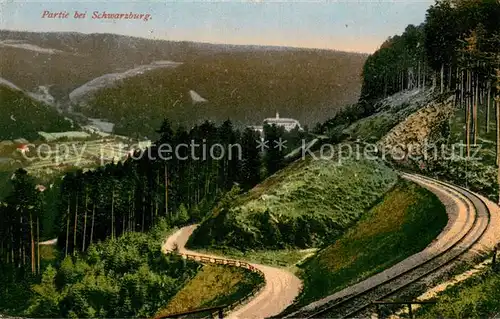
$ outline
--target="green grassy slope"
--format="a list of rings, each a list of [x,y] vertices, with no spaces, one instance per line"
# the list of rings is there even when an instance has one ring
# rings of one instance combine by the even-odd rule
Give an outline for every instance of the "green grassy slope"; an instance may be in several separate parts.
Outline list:
[[[343,235],[331,245],[321,251],[313,258],[305,263],[301,270],[304,283],[304,289],[297,302],[293,307],[301,306],[321,298],[383,270],[413,254],[417,253],[427,246],[441,231],[447,223],[447,218],[444,206],[435,195],[413,183],[401,179],[394,188],[386,194],[380,202],[361,217],[358,223],[352,227]]]
[[[437,300],[438,304],[425,306],[417,312],[416,317],[428,319],[440,317],[461,319],[470,318],[497,318],[494,316],[500,314],[500,274],[494,274],[490,272],[486,272],[478,276],[475,276],[458,285],[450,288],[439,294]]]
[[[165,315],[199,309],[231,304],[246,296],[249,293],[259,284],[264,280],[256,274],[244,269],[226,266],[216,265],[204,265],[194,278],[185,285],[172,299],[165,308],[160,311],[157,316]]]
[[[266,180],[247,193],[237,198],[227,206],[219,205],[212,213],[197,229],[192,236],[189,244],[193,247],[205,248],[210,247],[217,248],[232,247],[242,250],[253,249],[297,247],[302,248],[317,247],[332,241],[349,227],[389,189],[393,186],[397,178],[396,173],[378,161],[346,159],[341,165],[332,160],[315,160],[308,158],[296,162]]]
[[[34,100],[22,92],[0,85],[0,100],[1,104],[0,113],[0,140],[21,138],[34,139],[38,137],[37,131],[61,132],[60,131],[71,130],[71,123],[65,120],[54,108]],[[10,119],[12,115],[14,120]]]

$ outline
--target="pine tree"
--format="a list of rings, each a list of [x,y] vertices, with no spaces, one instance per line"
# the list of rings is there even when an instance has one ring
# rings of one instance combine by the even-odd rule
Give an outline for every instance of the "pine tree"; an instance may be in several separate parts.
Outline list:
[[[266,166],[268,176],[272,175],[283,167],[284,153],[284,148],[280,147],[279,143],[283,142],[284,129],[273,124],[274,125],[265,125],[264,128],[265,140],[268,141],[269,148],[266,151],[264,158]]]
[[[82,245],[82,252],[84,252],[86,247],[86,239],[87,221],[88,202],[88,196],[87,189],[85,186],[84,191],[85,196],[84,213],[84,224],[83,228]]]
[[[243,189],[247,190],[251,188],[260,182],[260,169],[261,165],[260,160],[260,152],[258,148],[258,140],[260,137],[258,133],[248,127],[244,132],[242,138],[241,144],[242,144],[242,170],[240,183]]]
[[[11,232],[12,243],[11,252],[11,257],[13,261],[17,259],[18,266],[22,266],[26,265],[27,253],[27,248],[31,251],[29,256],[32,273],[35,273],[36,269],[34,231],[33,222],[37,209],[36,204],[38,201],[38,193],[36,190],[34,181],[24,169],[18,169],[14,174],[12,182],[12,192],[6,197],[7,214],[13,214],[11,221],[12,225]],[[18,255],[14,256],[14,249],[17,249]],[[19,223],[16,225],[14,224],[18,219]]]
[[[73,254],[76,255],[77,251],[77,234],[78,216],[78,191],[76,191],[75,202],[74,226],[73,235]]]
[[[69,253],[69,236],[70,226],[69,228],[70,222],[70,201],[68,197],[67,202],[68,206],[67,209],[66,216],[67,221],[66,226],[66,231],[65,250],[65,256],[67,257]]]

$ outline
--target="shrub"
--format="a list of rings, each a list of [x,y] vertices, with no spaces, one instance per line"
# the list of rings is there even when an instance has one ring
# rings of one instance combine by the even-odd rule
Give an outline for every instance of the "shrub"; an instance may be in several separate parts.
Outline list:
[[[26,311],[26,315],[38,317],[92,318],[97,317],[145,317],[152,316],[171,299],[184,284],[188,280],[194,276],[199,267],[195,262],[185,261],[174,255],[163,255],[160,249],[161,241],[165,235],[161,236],[162,230],[168,229],[168,223],[161,222],[149,233],[127,233],[118,239],[108,240],[102,243],[91,245],[85,255],[71,256],[66,257],[57,270],[50,266],[44,271],[41,283],[33,286],[34,296],[31,300],[31,305]]]

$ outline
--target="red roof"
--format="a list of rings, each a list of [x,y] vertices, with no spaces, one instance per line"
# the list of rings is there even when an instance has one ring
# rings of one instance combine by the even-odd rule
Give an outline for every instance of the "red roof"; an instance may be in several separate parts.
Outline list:
[[[23,152],[29,152],[29,148],[28,145],[24,144],[22,144],[18,146],[17,149],[18,151]]]

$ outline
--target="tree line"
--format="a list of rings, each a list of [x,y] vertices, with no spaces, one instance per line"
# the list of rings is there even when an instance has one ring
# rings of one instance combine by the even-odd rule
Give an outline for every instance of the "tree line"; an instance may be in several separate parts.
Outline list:
[[[38,131],[53,132],[62,132],[72,130],[72,126],[70,121],[68,121],[51,106],[35,100],[23,92],[12,89],[2,84],[0,86],[0,98],[2,102],[2,107],[0,110],[0,140],[9,140],[23,138],[30,140],[34,140],[39,139]]]
[[[24,295],[27,303],[20,313],[24,316],[44,318],[117,318],[151,317],[173,297],[199,270],[200,265],[172,254],[166,255],[162,253],[160,248],[166,233],[170,230],[170,226],[164,219],[160,219],[153,229],[146,233],[128,233],[114,240],[109,239],[89,247],[85,254],[65,257],[58,265],[47,265],[38,281],[30,286],[30,292]],[[16,303],[23,303],[16,299]]]
[[[495,70],[498,66],[500,50],[500,4],[495,0],[438,0],[427,11],[425,22],[418,26],[409,25],[402,34],[388,38],[373,55],[369,56],[363,69],[362,100],[371,100],[383,97],[405,90],[417,88],[434,88],[440,92],[453,91],[468,96],[476,96],[482,101],[487,102],[485,96],[488,92],[498,94],[492,84],[496,78]],[[463,83],[467,81],[467,71],[471,73],[468,86]]]
[[[486,131],[490,132],[493,110],[496,114],[498,125],[500,113],[498,109],[499,98],[500,40],[500,3],[495,0],[472,1],[468,0],[439,0],[428,9],[425,22],[419,26],[409,25],[401,36],[393,36],[383,43],[379,50],[368,58],[363,70],[362,100],[371,100],[384,97],[402,91],[416,88],[423,89],[432,89],[442,94],[451,92],[455,94],[455,103],[464,110],[466,121],[466,140],[467,154],[470,155],[470,145],[477,142],[479,129],[477,116],[479,107],[484,107],[486,116]]]
[[[11,181],[12,185],[12,191],[3,202],[0,202],[0,218],[2,222],[0,226],[0,262],[15,265],[20,268],[27,266],[31,268],[32,273],[39,271],[40,257],[38,246],[34,242],[39,242],[40,226],[40,213],[43,208],[43,203],[40,192],[35,187],[34,179],[23,170],[19,170],[13,176]]]
[[[289,141],[288,148],[296,146],[306,133],[297,131],[285,132],[283,128],[275,126],[264,126],[264,140],[268,140],[269,148],[259,148],[260,134],[248,128],[241,132],[233,127],[231,122],[227,121],[218,126],[208,121],[189,130],[180,127],[176,128],[166,119],[158,131],[160,139],[144,152],[136,152],[126,160],[89,170],[85,172],[81,170],[67,173],[57,185],[57,198],[47,199],[47,191],[43,192],[36,188],[33,178],[23,170],[16,171],[12,180],[12,192],[0,207],[0,215],[3,221],[0,227],[0,262],[18,266],[30,266],[33,273],[40,272],[39,248],[40,226],[46,218],[54,218],[58,233],[58,242],[65,257],[86,251],[91,244],[110,238],[114,239],[127,232],[146,232],[163,216],[170,224],[179,226],[201,220],[221,195],[235,187],[241,190],[248,190],[265,178],[283,167],[286,150],[274,147],[273,141],[281,139]],[[177,156],[165,156],[165,145],[174,150],[181,144],[190,145],[194,143],[201,146],[191,149],[186,147],[178,148]],[[233,147],[232,157],[220,157],[223,148],[226,152]],[[204,154],[216,143],[223,147],[214,148],[216,154]]]
[[[419,26],[409,25],[402,34],[388,38],[374,54],[369,56],[363,69],[363,82],[360,103],[348,109],[332,120],[349,123],[345,117],[354,111],[366,109],[362,105],[375,104],[374,101],[402,91],[415,89],[430,90],[442,98],[453,96],[455,105],[464,114],[464,135],[467,159],[471,156],[471,147],[479,141],[480,130],[484,130],[485,134],[496,133],[496,165],[499,166],[497,176],[497,184],[500,184],[500,21],[500,3],[496,0],[438,0],[428,9],[425,21]],[[484,126],[480,127],[478,117],[484,114]]]

